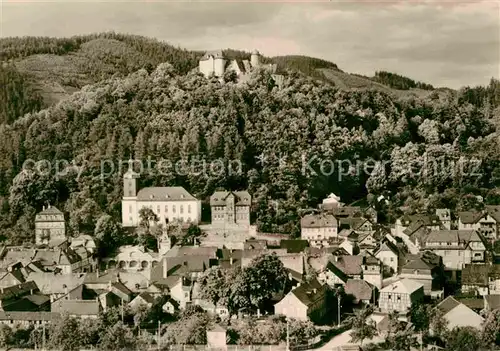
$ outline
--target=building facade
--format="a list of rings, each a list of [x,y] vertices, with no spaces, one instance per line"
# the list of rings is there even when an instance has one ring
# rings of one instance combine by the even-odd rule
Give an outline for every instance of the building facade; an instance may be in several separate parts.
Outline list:
[[[311,246],[320,246],[324,245],[328,240],[333,239],[338,237],[338,226],[337,219],[333,215],[327,214],[313,214],[304,216],[301,220],[301,239],[309,242]]]
[[[212,224],[230,225],[235,224],[249,226],[250,224],[251,198],[250,194],[246,191],[237,191],[233,192],[225,191],[217,191],[210,197],[211,215]]]
[[[122,201],[122,225],[125,227],[135,227],[139,225],[141,220],[139,213],[142,208],[149,208],[156,214],[161,224],[165,225],[170,222],[187,222],[196,224],[201,221],[201,201],[197,199],[188,192],[182,187],[148,187],[137,191],[137,181],[139,175],[131,170],[124,174],[123,181],[123,189],[124,193]]]
[[[485,210],[480,212],[472,211],[459,212],[458,217],[458,230],[474,230],[478,231],[487,239],[491,240],[495,240],[498,238],[498,234],[500,223],[500,206],[486,206]]]
[[[403,279],[387,286],[380,291],[379,306],[382,312],[389,313],[395,311],[402,313],[408,313],[413,303],[421,302],[424,297],[424,286],[417,282],[407,279]]]
[[[480,263],[485,261],[485,257],[486,247],[484,241],[479,233],[474,230],[443,230],[439,231],[431,231],[427,238],[425,239],[424,248],[442,257],[445,269],[450,270],[462,270],[465,264],[476,263]]]
[[[47,208],[43,208],[42,212],[38,213],[35,218],[35,228],[36,244],[37,246],[48,245],[58,245],[66,240],[66,232],[64,214],[55,207],[49,205]]]

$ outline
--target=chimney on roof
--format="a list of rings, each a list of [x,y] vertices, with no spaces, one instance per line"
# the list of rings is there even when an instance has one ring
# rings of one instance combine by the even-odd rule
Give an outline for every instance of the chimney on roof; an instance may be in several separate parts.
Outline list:
[[[317,293],[317,289],[315,288],[314,287],[312,291],[314,295],[315,294]]]
[[[168,265],[167,258],[164,258],[163,261],[163,278],[167,278],[168,276]]]
[[[230,257],[230,265],[233,265],[233,257]]]

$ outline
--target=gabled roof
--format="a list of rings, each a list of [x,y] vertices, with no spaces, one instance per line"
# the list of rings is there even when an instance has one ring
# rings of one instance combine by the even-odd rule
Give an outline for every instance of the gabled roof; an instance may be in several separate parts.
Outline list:
[[[196,200],[196,198],[188,192],[182,187],[178,186],[173,187],[150,187],[144,188],[139,191],[137,195],[137,200],[142,201],[179,201]]]
[[[326,269],[330,271],[341,280],[344,282],[347,282],[348,278],[346,274],[341,270],[333,263],[330,261],[329,260],[325,268]]]
[[[367,251],[363,252],[358,255],[363,257],[363,259],[362,263],[365,265],[378,265],[382,262],[371,253]]]
[[[23,298],[38,306],[41,306],[49,302],[50,301],[50,297],[39,293],[34,293],[36,294],[28,295]]]
[[[324,296],[326,292],[326,288],[322,285],[315,279],[314,279],[307,283],[303,283],[298,287],[292,290],[292,293],[304,304],[309,307],[322,296]]]
[[[500,308],[500,295],[496,294],[497,295],[488,295],[484,296],[484,298],[486,301],[490,310],[495,310]]]
[[[401,268],[406,269],[427,269],[431,270],[440,265],[441,261],[441,257],[429,251],[422,252],[417,255],[407,255],[406,257],[407,263]]]
[[[346,206],[334,207],[328,208],[328,203],[323,203],[323,206],[327,205],[327,209],[335,216],[338,217],[350,217],[359,216],[362,212],[361,207],[357,206]]]
[[[225,206],[227,197],[231,194],[235,197],[235,206],[251,206],[251,197],[248,191],[216,191],[211,195],[210,200],[210,206]]]
[[[373,291],[374,287],[365,281],[360,279],[350,279],[346,282],[345,289],[345,294],[354,296],[356,300],[370,300],[373,295]]]
[[[403,293],[410,294],[414,292],[423,287],[423,284],[420,283],[409,279],[402,279],[391,284],[382,289],[381,292],[388,293],[394,292],[395,293]]]
[[[111,282],[115,282],[119,281],[119,271],[118,269],[114,269],[112,270],[108,270],[105,272],[95,272],[87,273],[85,276],[84,280],[84,284],[101,284]]]
[[[419,221],[424,225],[427,226],[439,225],[440,221],[438,216],[434,214],[430,214],[418,213],[420,214],[406,215],[402,216],[400,220],[404,223],[407,222],[411,223]]]
[[[5,288],[2,288],[0,292],[0,300],[7,300],[23,296],[31,292],[31,291],[35,292],[39,290],[35,282],[31,281],[28,281],[28,282],[13,286]]]
[[[60,294],[71,291],[78,286],[83,284],[85,278],[85,274],[78,273],[64,274],[55,274],[51,272],[33,272],[29,274],[28,279],[35,282],[38,287],[42,293],[47,294]]]
[[[386,252],[388,251],[394,253],[395,255],[399,255],[399,250],[396,245],[395,245],[391,242],[388,240],[384,240],[384,241],[380,246],[375,252],[374,254],[376,255],[381,252]]]
[[[310,214],[301,218],[301,228],[319,228],[328,227],[337,228],[337,219],[333,215],[325,214]]]
[[[361,275],[362,273],[363,256],[355,256],[350,255],[346,256],[339,256],[337,262],[331,262],[345,274],[349,276]]]
[[[26,282],[26,279],[23,273],[20,269],[14,269],[13,271],[7,272],[2,276],[1,275],[0,281],[9,279],[14,278],[18,283],[19,284]]]
[[[38,213],[38,215],[61,215],[64,213],[58,209],[54,206],[48,206],[47,208]]]
[[[207,51],[202,57],[200,60],[201,61],[207,60],[211,57],[215,58],[213,59],[220,58],[225,58],[223,53],[222,50],[218,49],[218,50]]]
[[[444,315],[448,313],[453,309],[459,305],[460,305],[460,301],[459,303],[454,297],[450,296],[447,297],[435,307],[442,311]]]
[[[465,224],[474,224],[478,222],[483,216],[484,215],[482,212],[478,211],[460,211],[462,212],[458,212],[458,216],[461,222]]]
[[[495,221],[500,222],[500,206],[496,205],[488,205],[486,206],[485,207],[486,211]]]
[[[410,225],[402,232],[408,236],[410,236],[416,232],[418,230],[422,228],[428,228],[420,221],[414,221],[416,222],[411,222]]]
[[[165,254],[166,257],[172,257],[195,256],[206,256],[212,258],[217,258],[217,247],[205,247],[183,246],[175,246]]]
[[[143,292],[136,297],[136,298],[140,298],[146,302],[149,303],[153,304],[155,302],[155,298],[150,294],[147,292]]]
[[[98,315],[100,311],[100,304],[98,300],[67,300],[61,299],[56,301],[51,304],[51,308],[52,312],[65,313],[72,315],[80,316],[87,315]]]
[[[302,240],[297,239],[293,240],[281,240],[280,243],[280,248],[286,249],[288,253],[297,253],[302,252],[306,249],[305,248],[309,246],[309,242],[306,240]]]
[[[346,217],[342,217],[338,219],[339,223],[339,226],[343,227],[347,226],[351,229],[356,230],[360,228],[364,223],[369,222],[371,222],[369,220],[363,217],[357,217],[350,216]]]
[[[427,237],[425,242],[456,242],[460,243],[477,242],[482,242],[481,238],[475,230],[441,230],[437,231],[431,231]]]

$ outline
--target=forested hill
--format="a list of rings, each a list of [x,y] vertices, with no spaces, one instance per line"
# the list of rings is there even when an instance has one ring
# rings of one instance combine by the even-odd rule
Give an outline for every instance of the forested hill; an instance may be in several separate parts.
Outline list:
[[[34,215],[48,202],[64,210],[69,220],[69,233],[93,233],[96,223],[121,222],[122,177],[117,168],[119,160],[126,160],[132,155],[137,159],[168,160],[173,164],[200,165],[194,161],[241,163],[241,172],[214,172],[209,169],[150,169],[141,176],[141,186],[181,185],[197,197],[205,200],[218,187],[236,190],[247,187],[256,200],[255,221],[262,231],[298,234],[300,210],[314,206],[332,191],[348,203],[366,197],[370,203],[381,193],[392,199],[388,208],[380,208],[381,217],[393,218],[402,205],[413,211],[443,207],[463,209],[500,202],[500,134],[499,82],[493,79],[487,87],[462,89],[459,93],[450,90],[428,91],[426,95],[398,95],[385,85],[366,78],[349,75],[331,64],[308,58],[281,58],[283,65],[292,62],[281,89],[276,88],[267,72],[256,71],[247,83],[237,84],[205,78],[193,70],[201,53],[191,52],[139,37],[106,34],[68,39],[0,39],[0,51],[6,61],[2,67],[2,104],[14,104],[15,110],[3,108],[0,130],[0,234],[15,244],[32,237]],[[319,70],[327,79],[316,79],[293,71],[305,71],[300,62]],[[428,164],[433,161],[451,168],[429,173]],[[35,168],[21,170],[28,160],[46,161]],[[356,90],[342,85],[355,77],[366,80],[356,80]],[[116,172],[100,167],[112,161]],[[41,110],[42,102],[59,101]],[[366,81],[375,86],[357,86]],[[73,167],[65,167],[64,161],[72,163]],[[485,202],[476,202],[480,194]],[[371,159],[384,162],[374,165]]]
[[[181,185],[196,196],[205,200],[218,186],[234,190],[248,187],[256,202],[256,222],[261,230],[298,234],[300,209],[314,206],[327,194],[334,192],[347,202],[367,197],[371,201],[381,193],[391,198],[391,206],[380,211],[390,217],[402,204],[413,210],[431,209],[435,207],[465,208],[482,205],[475,202],[475,195],[482,195],[487,203],[499,203],[500,167],[498,163],[500,146],[500,111],[490,106],[479,108],[452,95],[435,95],[425,99],[413,98],[398,99],[377,90],[342,90],[324,82],[293,73],[287,76],[281,89],[272,86],[269,74],[258,70],[245,84],[221,83],[216,79],[207,79],[193,71],[182,75],[171,65],[163,63],[150,72],[143,68],[125,77],[116,76],[88,86],[45,110],[27,114],[10,124],[0,126],[0,189],[3,199],[0,228],[11,242],[18,242],[31,236],[34,216],[47,201],[64,210],[68,216],[70,233],[83,232],[91,233],[102,218],[110,218],[119,223],[122,180],[117,168],[119,160],[127,160],[131,154],[137,159],[168,160],[173,164],[182,160],[189,165],[200,165],[194,161],[241,162],[241,173],[237,166],[233,172],[215,172],[208,168],[166,169],[151,168],[141,175],[141,186],[162,185]],[[417,167],[431,160],[444,160],[457,163],[461,158],[482,160],[480,165],[464,174],[445,169],[437,174],[423,172]],[[50,172],[43,166],[22,170],[23,163],[29,159],[50,161]],[[363,162],[371,159],[385,161],[385,166],[368,167],[369,172],[364,171]],[[72,160],[76,166],[64,168],[61,160]],[[115,173],[109,167],[104,167],[105,177],[101,165],[114,161]],[[407,168],[408,163],[416,167],[414,172]]]
[[[65,38],[30,37],[20,38],[0,38],[0,81],[3,88],[0,97],[0,121],[9,123],[26,112],[37,111],[42,107],[47,107],[67,97],[84,86],[114,76],[125,76],[142,68],[150,72],[161,62],[170,62],[179,74],[185,74],[196,67],[203,52],[188,51],[153,39],[140,36],[118,34],[113,32]],[[341,71],[335,63],[315,58],[304,56],[289,55],[262,59],[266,63],[276,63],[280,72],[297,71],[308,76],[334,84],[342,89],[361,88],[376,89],[398,95],[409,93],[408,87],[394,84],[392,80],[383,80],[357,76]],[[226,49],[224,54],[230,58],[249,58],[249,52]],[[428,92],[420,91],[416,85],[411,91],[414,95],[428,95]]]

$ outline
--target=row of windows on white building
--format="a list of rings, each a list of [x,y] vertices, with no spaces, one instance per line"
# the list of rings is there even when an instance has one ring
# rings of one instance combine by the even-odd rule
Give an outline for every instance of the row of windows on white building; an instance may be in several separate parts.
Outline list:
[[[161,215],[161,207],[159,204],[156,208],[156,214]],[[182,214],[184,213],[184,207],[185,206],[181,205],[179,207],[179,213]],[[171,208],[172,213],[176,213],[176,205],[172,205],[172,210]],[[190,214],[191,212],[191,205],[187,205],[187,213]],[[164,213],[167,214],[168,212],[168,205],[165,205],[164,208]],[[129,213],[131,213],[133,212],[133,208],[131,204],[129,208]],[[153,205],[149,205],[149,209],[153,210]],[[148,206],[144,206],[141,208],[147,208]]]

